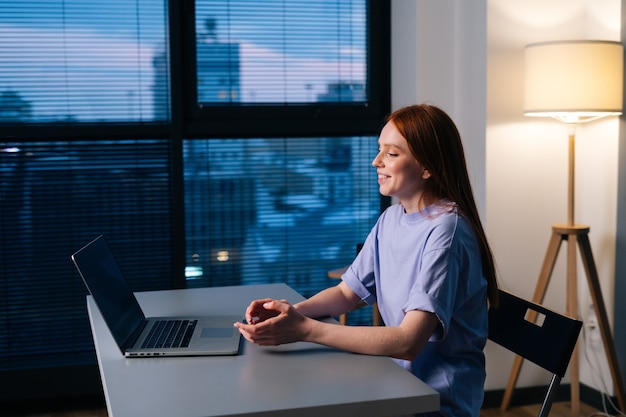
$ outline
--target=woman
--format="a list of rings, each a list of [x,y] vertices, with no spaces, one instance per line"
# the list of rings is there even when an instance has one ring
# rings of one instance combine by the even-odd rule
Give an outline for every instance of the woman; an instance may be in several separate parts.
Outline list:
[[[390,115],[379,137],[379,151],[372,163],[377,171],[380,194],[397,198],[398,203],[384,211],[366,239],[362,249],[337,285],[295,305],[290,305],[286,300],[253,300],[246,312],[247,323],[234,324],[247,340],[260,345],[275,345],[299,341],[309,341],[357,353],[389,356],[439,392],[441,400],[440,414],[446,416],[478,416],[483,398],[485,367],[483,350],[488,334],[487,316],[488,303],[497,304],[497,284],[493,257],[478,214],[467,170],[462,142],[455,124],[445,112],[431,105],[415,105],[400,109]],[[333,316],[352,311],[362,300],[370,304],[377,302],[385,326],[342,326],[315,320],[320,317]]]

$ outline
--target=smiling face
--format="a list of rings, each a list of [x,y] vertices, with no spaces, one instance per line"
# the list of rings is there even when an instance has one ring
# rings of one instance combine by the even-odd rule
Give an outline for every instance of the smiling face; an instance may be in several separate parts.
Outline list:
[[[424,207],[421,200],[425,184],[431,173],[421,165],[412,154],[406,140],[399,132],[393,122],[389,122],[383,127],[378,142],[380,151],[371,163],[377,169],[379,190],[382,195],[397,197],[407,213],[415,212]]]

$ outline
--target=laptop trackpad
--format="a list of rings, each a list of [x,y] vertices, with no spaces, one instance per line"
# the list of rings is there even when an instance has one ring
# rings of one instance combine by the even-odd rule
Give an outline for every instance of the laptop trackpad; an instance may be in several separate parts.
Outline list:
[[[204,327],[201,333],[201,338],[214,338],[219,337],[224,338],[231,337],[235,329],[231,328]]]

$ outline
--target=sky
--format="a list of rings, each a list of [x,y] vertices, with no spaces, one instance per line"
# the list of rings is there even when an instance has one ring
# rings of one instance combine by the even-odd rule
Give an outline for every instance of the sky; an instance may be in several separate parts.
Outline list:
[[[17,92],[32,103],[35,117],[41,119],[64,116],[93,121],[125,118],[150,120],[153,114],[153,56],[162,51],[166,44],[167,6],[163,0],[114,1],[110,0],[0,0],[0,63],[0,91],[11,90]],[[300,19],[280,0],[235,0],[227,7],[227,1],[198,1],[196,27],[199,33],[206,33],[205,24],[207,18],[213,18],[217,24],[215,33],[219,42],[238,42],[241,46],[241,79],[242,97],[272,100],[276,91],[257,75],[261,73],[275,74],[287,69],[293,79],[291,100],[304,100],[323,92],[327,83],[335,81],[362,81],[365,77],[364,6],[350,6],[346,1],[338,18],[324,15],[325,11],[337,7],[337,0],[296,1],[307,16],[319,16],[318,23],[313,26]],[[288,25],[283,17],[287,15],[294,24]],[[234,22],[229,26],[224,24],[229,18]]]

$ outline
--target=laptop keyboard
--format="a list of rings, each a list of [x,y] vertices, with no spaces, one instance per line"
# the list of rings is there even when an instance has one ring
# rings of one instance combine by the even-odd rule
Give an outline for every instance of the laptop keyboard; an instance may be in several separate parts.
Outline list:
[[[194,330],[198,320],[159,320],[154,322],[152,327],[148,335],[142,344],[141,348],[183,348],[188,347]]]

